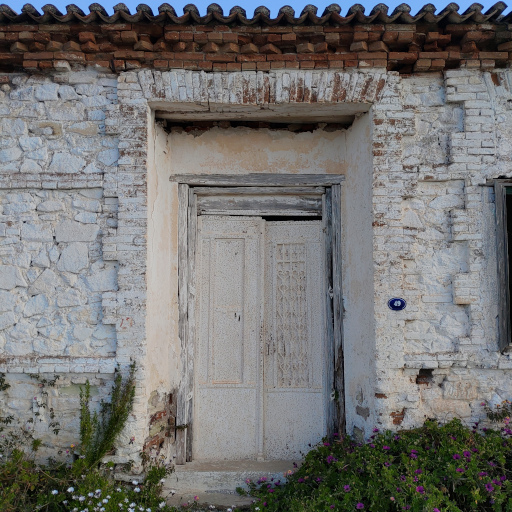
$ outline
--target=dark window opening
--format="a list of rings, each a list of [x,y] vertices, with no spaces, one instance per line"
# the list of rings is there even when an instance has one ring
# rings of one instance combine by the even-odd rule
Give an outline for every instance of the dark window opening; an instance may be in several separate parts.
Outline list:
[[[500,352],[506,349],[510,346],[512,340],[512,309],[511,305],[512,287],[512,272],[511,268],[512,260],[512,179],[497,179],[495,184],[496,228],[497,254],[498,286],[498,323],[499,345]]]

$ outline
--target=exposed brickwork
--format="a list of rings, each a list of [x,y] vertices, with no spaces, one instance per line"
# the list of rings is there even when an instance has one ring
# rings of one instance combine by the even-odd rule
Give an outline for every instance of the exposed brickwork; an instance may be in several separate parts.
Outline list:
[[[326,25],[273,26],[208,24],[204,25],[170,25],[145,23],[30,25],[0,25],[0,70],[62,70],[66,63],[72,66],[94,65],[101,70],[109,69],[117,72],[140,68],[177,69],[220,71],[287,69],[340,69],[380,67],[405,73],[436,71],[460,67],[490,69],[505,66],[512,61],[512,33],[507,24],[495,23],[481,24],[469,23],[438,26],[427,24],[359,24],[346,26]]]

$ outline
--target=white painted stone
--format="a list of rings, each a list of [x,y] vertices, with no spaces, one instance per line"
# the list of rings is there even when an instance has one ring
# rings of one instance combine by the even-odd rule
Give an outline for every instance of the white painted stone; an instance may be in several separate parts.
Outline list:
[[[24,156],[27,158],[35,160],[46,160],[48,157],[48,151],[46,147],[43,147],[36,150],[25,153]]]
[[[14,308],[17,302],[15,294],[0,290],[0,312],[12,311]]]
[[[1,150],[0,151],[0,163],[5,163],[14,161],[18,160],[21,156],[22,155],[22,151],[17,147],[11,147],[13,148],[9,148]]]
[[[112,291],[117,289],[117,272],[115,268],[110,268],[112,269],[103,270],[85,278],[85,282],[88,287],[91,291],[98,292]]]
[[[61,285],[62,282],[60,278],[53,270],[49,269],[45,269],[37,279],[32,283],[28,289],[28,293],[31,295],[44,294],[48,296],[53,295],[57,286]]]
[[[21,237],[23,240],[37,242],[53,242],[53,227],[49,224],[43,224],[41,223],[37,224],[23,223],[21,227]]]
[[[39,137],[35,137],[23,136],[25,137],[20,137],[19,141],[20,145],[24,152],[25,151],[33,151],[42,147],[43,143],[43,140]]]
[[[34,160],[28,159],[23,162],[23,163],[20,168],[20,172],[25,173],[40,173],[42,170],[41,166],[36,162]]]
[[[88,224],[96,224],[97,222],[97,217],[98,217],[95,213],[87,212],[81,212],[73,218],[77,221],[81,223]]]
[[[54,263],[57,261],[60,255],[60,253],[56,246],[52,246],[49,250],[48,252],[48,256],[51,262]]]
[[[99,340],[104,340],[109,339],[115,337],[115,332],[113,328],[113,327],[114,326],[101,324],[95,329],[93,333],[93,337]]]
[[[100,162],[107,166],[112,165],[119,159],[119,151],[116,149],[111,149],[100,152],[97,157]]]
[[[458,207],[462,207],[464,202],[463,198],[456,195],[447,194],[442,196],[438,197],[429,203],[429,208],[440,209],[444,209]]]
[[[73,289],[68,289],[57,296],[57,305],[60,307],[67,307],[78,306],[82,304],[83,300],[80,294],[77,290]]]
[[[0,330],[3,330],[15,324],[16,322],[16,318],[14,314],[14,313],[9,311],[9,312],[4,313],[0,314]]]
[[[73,331],[73,335],[80,341],[84,342],[85,341],[89,341],[92,335],[93,331],[93,329],[88,327],[78,326],[76,327],[75,327]]]
[[[37,206],[37,210],[41,212],[56,212],[61,211],[63,210],[63,206],[61,202],[59,201],[52,200],[48,200],[41,203]]]
[[[58,100],[58,95],[59,85],[52,83],[47,83],[39,86],[35,88],[34,97],[39,101],[54,100]]]
[[[49,168],[50,172],[72,174],[80,172],[86,165],[86,161],[82,158],[71,154],[67,152],[62,152],[58,153],[55,153],[53,157]]]
[[[49,306],[47,298],[42,294],[32,296],[26,304],[22,314],[26,317],[29,317],[43,313]]]
[[[424,227],[419,217],[414,210],[408,208],[403,211],[402,220],[403,226],[406,227],[420,229]]]
[[[77,198],[73,200],[72,206],[76,208],[85,210],[91,212],[101,212],[101,205],[100,201],[92,199]]]
[[[78,273],[89,266],[88,246],[84,243],[78,242],[74,242],[65,247],[61,253],[57,266],[60,271]]]
[[[50,265],[50,261],[46,249],[42,249],[33,259],[32,262],[34,266],[42,268],[48,268]]]
[[[58,93],[61,99],[65,101],[80,99],[76,92],[74,88],[68,85],[61,85],[59,88]]]
[[[3,133],[8,134],[14,136],[19,136],[23,135],[27,133],[27,125],[25,121],[21,119],[17,118],[12,118],[4,117],[1,124]]]
[[[78,222],[68,220],[61,223],[56,226],[56,242],[66,242],[95,241],[96,238],[99,232],[99,226],[95,225],[85,225]]]
[[[20,271],[17,267],[10,265],[0,265],[0,289],[8,290],[12,290],[16,287],[27,287],[27,284]]]

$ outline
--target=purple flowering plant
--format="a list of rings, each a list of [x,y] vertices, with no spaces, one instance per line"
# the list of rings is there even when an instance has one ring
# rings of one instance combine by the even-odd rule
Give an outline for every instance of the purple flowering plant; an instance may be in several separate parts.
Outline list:
[[[250,492],[257,499],[252,508],[275,512],[301,512],[331,510],[341,511],[366,510],[377,512],[409,510],[413,512],[456,511],[512,511],[512,436],[507,425],[498,429],[466,427],[458,418],[443,425],[429,419],[421,428],[396,433],[374,430],[371,439],[365,443],[359,442],[346,435],[332,440],[328,439],[307,454],[303,463],[288,479],[287,483],[270,493],[266,487],[254,485]]]

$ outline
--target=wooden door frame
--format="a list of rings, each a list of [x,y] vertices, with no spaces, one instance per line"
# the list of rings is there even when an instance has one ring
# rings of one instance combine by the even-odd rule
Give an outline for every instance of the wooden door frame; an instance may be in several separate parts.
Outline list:
[[[169,179],[178,184],[178,289],[179,335],[181,343],[181,380],[178,388],[176,426],[176,464],[181,465],[192,460],[193,422],[195,313],[196,290],[195,283],[195,256],[197,232],[197,214],[196,187],[256,187],[260,188],[275,187],[276,194],[285,188],[288,194],[293,194],[293,188],[306,187],[325,187],[322,202],[322,219],[325,236],[325,319],[327,336],[333,342],[328,344],[327,359],[328,363],[324,373],[324,388],[328,394],[331,388],[331,399],[326,405],[327,435],[345,430],[345,403],[343,369],[342,307],[341,268],[341,186],[344,180],[344,175],[314,175],[262,174],[242,175],[174,175]],[[233,195],[244,192],[233,188]]]

